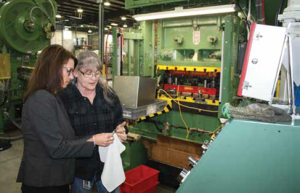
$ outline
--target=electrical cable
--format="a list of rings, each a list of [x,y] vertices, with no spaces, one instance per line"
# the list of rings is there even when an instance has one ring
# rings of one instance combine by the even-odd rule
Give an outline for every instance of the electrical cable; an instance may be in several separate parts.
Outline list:
[[[157,126],[157,122],[152,120],[146,120],[148,119],[144,120],[144,122],[146,122],[154,124],[156,128],[159,132],[162,132],[163,129],[160,129],[158,125]]]
[[[188,139],[190,132],[190,131],[182,115],[181,108],[180,106],[182,105],[180,103],[179,100],[178,101],[178,105],[181,119],[184,124],[187,131],[186,139]],[[178,99],[179,90],[179,84],[177,88],[177,93],[176,94]]]
[[[221,129],[223,129],[221,128],[225,125],[223,124],[221,124],[221,125],[217,127],[218,128],[213,131],[214,134]]]
[[[180,104],[181,106],[187,108],[200,111],[215,113],[218,113],[218,111],[209,110],[197,108],[196,107],[192,107]],[[163,89],[159,89],[158,92],[163,91],[168,97],[169,98],[173,101],[178,104],[178,102],[179,100],[172,97],[164,90]]]

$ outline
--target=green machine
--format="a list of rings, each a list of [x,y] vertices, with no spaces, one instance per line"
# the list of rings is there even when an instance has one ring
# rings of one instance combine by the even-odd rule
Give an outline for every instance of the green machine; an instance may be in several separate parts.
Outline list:
[[[178,179],[182,182],[179,192],[247,192],[240,189],[233,190],[238,184],[224,190],[225,186],[236,180],[242,183],[248,180],[241,177],[242,164],[246,162],[251,165],[254,158],[244,161],[237,170],[232,171],[236,163],[233,158],[238,157],[240,152],[253,143],[252,151],[257,147],[255,143],[255,134],[260,135],[256,130],[251,130],[251,127],[258,127],[260,132],[265,132],[263,136],[271,134],[279,140],[280,136],[268,129],[274,127],[280,129],[281,125],[270,125],[264,129],[264,123],[260,124],[234,121],[226,125],[216,140],[218,152],[206,151],[208,147],[223,126],[221,110],[225,103],[236,105],[243,103],[243,98],[236,95],[243,64],[251,22],[273,24],[279,2],[270,1],[232,0],[193,0],[189,1],[179,0],[126,0],[126,8],[131,9],[137,13],[133,17],[138,21],[138,25],[131,29],[120,29],[114,28],[114,61],[113,66],[114,86],[124,106],[124,115],[129,121],[129,131],[141,138],[131,144],[138,143],[146,149],[149,160],[177,168],[191,168],[190,164],[196,167],[191,171],[184,169]],[[133,108],[128,107],[127,99],[135,99],[137,103],[141,102],[140,98],[147,99],[153,95],[147,91],[153,89],[150,83],[153,78],[156,85],[155,98],[160,101],[166,101],[167,105],[162,107],[154,100],[151,104]],[[132,155],[128,152],[133,152],[130,145],[127,145],[127,155],[122,155],[129,166],[134,167],[138,159],[142,163],[145,149],[141,148]],[[230,144],[235,144],[239,152],[228,152]],[[225,179],[230,172],[237,172],[234,179]],[[161,176],[172,177],[160,166]],[[244,147],[238,145],[237,141],[246,143]],[[242,124],[246,125],[244,131],[236,131],[242,128]],[[146,77],[150,80],[147,84],[142,78]],[[221,164],[223,157],[227,162]],[[246,140],[248,134],[253,137]],[[266,9],[263,12],[263,2]],[[135,86],[137,90],[130,90]],[[240,139],[239,132],[243,132]],[[218,178],[219,172],[223,175]],[[226,164],[231,164],[229,169]],[[206,152],[201,159],[202,153]],[[263,150],[260,155],[264,154]]]
[[[297,135],[300,134],[299,119],[289,123],[268,123],[234,119],[225,125],[225,126],[198,163],[191,171],[177,191],[179,193],[195,192],[216,193],[253,193],[251,192],[262,193],[270,192],[277,193],[287,192],[291,193],[300,191],[298,183],[299,179],[299,168],[296,164],[300,161],[300,157],[297,151],[297,145],[299,142]]]
[[[148,159],[161,163],[179,168],[188,168],[188,156],[201,157],[202,153],[201,146],[215,136],[215,133],[224,125],[220,122],[222,105],[228,102],[236,103],[238,98],[236,96],[247,40],[247,32],[249,28],[247,18],[249,13],[252,21],[256,19],[255,2],[251,4],[252,12],[248,12],[249,2],[245,0],[232,2],[231,0],[213,1],[198,0],[190,1],[175,0],[171,1],[150,0],[126,0],[126,8],[135,10],[137,14],[133,17],[139,21],[137,26],[131,29],[122,29],[114,28],[113,32],[114,40],[114,59],[113,64],[114,86],[121,99],[127,95],[119,91],[116,87],[129,88],[136,82],[128,83],[125,79],[132,77],[146,77],[150,79],[155,79],[155,98],[166,103],[162,104],[154,103],[147,106],[142,106],[132,110],[130,114],[138,113],[134,118],[126,117],[129,121],[129,132],[141,136],[141,140],[134,142],[141,144],[144,148],[140,148],[140,152],[147,150]],[[130,169],[135,166],[129,161],[138,159],[139,152],[135,152],[131,159],[128,153],[123,159],[127,160]],[[145,153],[141,152],[140,163],[144,162]],[[125,112],[130,111],[125,105]],[[116,81],[123,76],[124,80]],[[129,99],[137,97],[130,95]],[[131,151],[129,145],[126,150]],[[130,93],[143,93],[144,91]]]
[[[32,72],[37,56],[37,52],[49,45],[55,28],[55,17],[57,9],[57,5],[55,1],[51,0],[12,0],[5,3],[0,2],[0,133],[4,132],[6,128],[8,128],[11,123],[15,123],[19,121],[21,117],[22,105],[22,96],[26,88],[26,83]]]

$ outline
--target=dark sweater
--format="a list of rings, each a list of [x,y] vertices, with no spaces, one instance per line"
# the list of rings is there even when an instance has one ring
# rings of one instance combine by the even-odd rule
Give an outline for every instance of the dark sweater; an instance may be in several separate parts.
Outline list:
[[[58,95],[63,101],[68,114],[72,125],[78,138],[96,134],[101,133],[106,133],[111,132],[120,124],[124,121],[121,103],[116,95],[111,95],[110,97],[114,102],[110,106],[104,99],[102,86],[98,85],[96,87],[96,95],[94,99],[93,104],[91,104],[88,98],[82,96],[80,92],[77,87],[73,84],[71,84]],[[77,159],[76,165],[75,176],[85,180],[91,181],[96,174],[96,180],[99,180],[104,166],[100,159],[99,154],[97,146],[94,150],[93,156],[90,158],[81,158]]]

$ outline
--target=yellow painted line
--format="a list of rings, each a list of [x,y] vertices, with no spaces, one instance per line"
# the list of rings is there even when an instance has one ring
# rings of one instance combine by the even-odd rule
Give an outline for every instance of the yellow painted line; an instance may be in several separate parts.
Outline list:
[[[280,86],[280,80],[278,80],[277,85],[276,94],[276,98],[279,98]]]
[[[167,108],[163,110],[166,112],[169,112],[169,109]]]
[[[221,70],[221,68],[219,67],[201,67],[185,66],[170,66],[162,65],[158,65],[157,68],[157,70],[170,70],[187,71],[191,71],[195,72],[193,71],[200,72],[220,72]]]
[[[216,106],[219,106],[219,101],[217,100],[205,99],[205,102],[202,102],[198,104],[204,104]],[[182,102],[198,103],[199,102],[195,102],[192,97],[186,97],[186,99],[175,98],[173,99]],[[159,98],[158,96],[158,99],[165,100],[169,101],[168,102],[168,103],[172,101],[171,99],[162,94]]]
[[[34,70],[35,68],[36,67],[26,66],[21,66],[21,68],[24,68]]]
[[[153,114],[151,114],[147,116],[151,117],[154,117],[156,115]]]

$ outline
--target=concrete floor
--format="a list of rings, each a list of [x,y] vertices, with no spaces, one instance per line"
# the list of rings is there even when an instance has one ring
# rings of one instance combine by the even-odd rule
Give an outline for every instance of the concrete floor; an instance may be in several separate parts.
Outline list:
[[[0,193],[21,193],[21,185],[20,183],[16,183],[16,179],[17,177],[20,164],[23,152],[23,140],[19,140],[17,141],[13,141],[12,143],[12,147],[9,149],[2,151],[0,151]],[[156,192],[159,193],[174,193],[175,191],[176,190],[160,185],[159,185]],[[12,133],[11,135],[15,136],[16,135],[20,135],[18,131]],[[95,193],[98,191],[94,190],[91,192]]]

